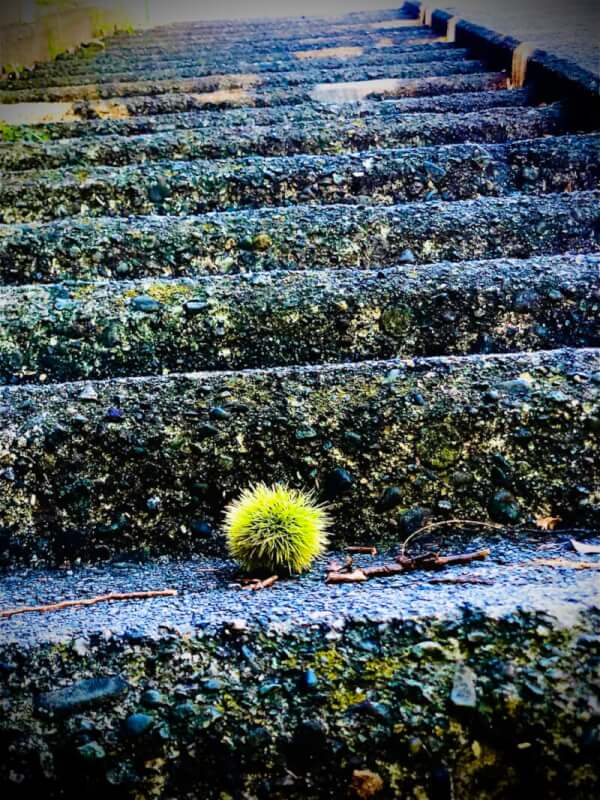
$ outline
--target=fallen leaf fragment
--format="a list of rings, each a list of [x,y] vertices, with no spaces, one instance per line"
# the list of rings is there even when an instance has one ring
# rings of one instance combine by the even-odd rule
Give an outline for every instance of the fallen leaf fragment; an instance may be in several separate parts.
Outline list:
[[[384,785],[383,780],[379,774],[367,769],[361,770],[356,769],[353,773],[351,787],[353,794],[362,800],[367,800],[383,790]]]
[[[548,516],[544,517],[536,517],[535,520],[536,526],[542,530],[549,531],[554,530],[561,521],[562,521],[560,517],[556,516]]]
[[[547,559],[535,559],[529,563],[536,566],[544,566],[556,568],[566,568],[580,570],[589,569],[596,570],[600,570],[600,562],[577,561],[561,558],[551,558]]]
[[[580,542],[572,538],[570,541],[573,547],[576,552],[583,555],[588,554],[600,554],[600,545],[591,543],[589,544]]]

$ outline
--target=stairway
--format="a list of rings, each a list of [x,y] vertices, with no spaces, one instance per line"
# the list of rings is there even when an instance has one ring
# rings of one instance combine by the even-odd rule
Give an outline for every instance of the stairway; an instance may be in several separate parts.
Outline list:
[[[598,557],[592,548],[600,529],[600,136],[569,94],[546,97],[535,82],[516,89],[499,66],[421,25],[408,3],[406,10],[356,13],[340,17],[193,23],[112,36],[0,83],[1,107],[37,120],[0,127],[0,610],[121,592],[176,589],[175,595],[0,617],[0,785],[4,797],[251,798],[399,797],[430,798],[592,798],[600,788],[596,765],[600,749]],[[220,529],[224,505],[259,479],[312,489],[332,506],[331,558],[343,559],[345,546],[375,544],[383,554],[362,562],[387,563],[403,540],[426,524],[465,520],[434,528],[410,552],[491,549],[488,560],[437,575],[417,571],[353,585],[325,585],[325,564],[259,592],[242,591]]]

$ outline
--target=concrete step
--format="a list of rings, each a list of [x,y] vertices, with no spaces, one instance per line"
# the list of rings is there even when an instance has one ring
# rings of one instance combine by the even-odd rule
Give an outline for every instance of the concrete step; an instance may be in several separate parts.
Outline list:
[[[130,82],[90,83],[72,86],[53,86],[16,90],[0,90],[0,104],[43,102],[67,102],[81,100],[93,100],[144,95],[150,96],[174,93],[185,93],[194,94],[235,89],[259,88],[263,91],[332,82],[350,82],[387,79],[414,79],[441,76],[474,74],[483,72],[485,68],[481,61],[469,60],[456,60],[451,57],[425,63],[387,64],[366,67],[349,65],[332,68],[309,68],[302,70],[255,74],[208,75],[204,77],[184,79],[162,79],[138,80]]]
[[[165,58],[140,55],[133,58],[115,57],[110,54],[101,54],[95,58],[85,59],[75,57],[40,65],[16,78],[7,81],[6,88],[27,88],[31,81],[44,81],[44,85],[54,85],[54,78],[66,79],[70,76],[92,75],[101,82],[117,73],[174,70],[198,68],[208,65],[216,72],[221,72],[224,64],[234,65],[234,71],[248,71],[240,68],[242,64],[264,71],[277,71],[297,67],[303,62],[314,65],[339,65],[350,59],[354,61],[367,58],[386,57],[390,59],[430,60],[433,55],[461,51],[452,43],[433,38],[422,40],[419,46],[412,44],[394,44],[382,48],[376,39],[362,39],[359,44],[350,45],[345,42],[342,46],[312,47],[307,49],[281,48],[265,52],[253,43],[229,47],[225,56],[210,49],[203,52],[194,51],[193,56],[186,53],[179,59],[172,54]],[[87,82],[83,80],[71,80],[70,84]],[[462,50],[464,58],[468,51]]]
[[[524,90],[507,90],[379,101],[363,101],[358,108],[351,104],[334,105],[311,102],[288,106],[232,108],[215,113],[204,111],[193,111],[155,116],[136,116],[119,119],[110,118],[68,122],[42,123],[31,125],[11,125],[8,134],[12,139],[4,139],[12,147],[19,142],[27,143],[35,149],[35,144],[71,138],[94,139],[99,136],[128,136],[164,132],[172,130],[215,129],[222,132],[246,126],[263,126],[274,127],[282,124],[291,125],[300,130],[305,126],[320,127],[332,121],[354,121],[360,126],[360,121],[384,119],[393,120],[402,113],[469,113],[499,108],[518,108],[529,106],[531,99],[530,91]],[[2,153],[11,149],[0,144]],[[0,128],[0,143],[4,134]]]
[[[0,497],[0,524],[11,563],[103,558],[125,551],[150,554],[218,551],[222,546],[217,531],[225,503],[251,482],[282,480],[314,489],[332,504],[334,543],[364,543],[366,530],[370,541],[389,541],[406,522],[403,512],[430,508],[434,517],[531,524],[536,517],[555,516],[572,525],[598,525],[600,509],[593,487],[598,486],[600,462],[597,440],[600,385],[600,349],[563,350],[505,355],[412,359],[238,372],[217,372],[0,389],[2,473],[3,491]]]
[[[317,101],[335,104],[381,98],[414,98],[506,89],[508,80],[505,72],[482,72],[474,74],[460,75],[456,74],[409,79],[393,79],[356,81],[349,83],[339,82],[334,87],[336,94],[319,84],[302,86],[296,89],[270,89],[264,90],[252,88],[195,93],[172,93],[123,97],[106,100],[89,100],[73,102],[64,112],[67,121],[79,117],[83,119],[112,118],[122,118],[139,115],[158,115],[194,111],[214,111],[242,107],[266,107],[288,106]]]
[[[96,167],[10,174],[0,188],[0,220],[5,223],[45,221],[78,215],[84,216],[165,214],[177,216],[255,207],[295,205],[305,203],[379,203],[390,205],[408,201],[454,200],[511,194],[590,190],[599,188],[600,162],[600,134],[561,136],[490,145],[460,144],[390,150],[380,149],[334,156],[300,156],[222,160],[165,161],[121,167]]]
[[[38,77],[31,76],[2,84],[2,88],[10,91],[74,85],[131,82],[143,80],[150,71],[154,81],[201,77],[226,73],[276,73],[299,70],[303,63],[311,69],[338,69],[346,65],[354,67],[382,67],[387,65],[402,64],[410,65],[438,61],[459,61],[468,58],[468,50],[455,47],[448,43],[437,43],[426,47],[396,47],[381,49],[373,48],[365,53],[358,52],[340,56],[312,58],[298,57],[293,54],[276,54],[269,60],[246,60],[242,57],[202,59],[202,63],[190,59],[179,62],[161,61],[140,62],[137,58],[129,64],[114,70],[99,68],[93,61],[87,68],[65,72],[61,70]]]
[[[67,285],[7,287],[0,290],[0,383],[55,382],[172,372],[265,367],[389,358],[400,355],[434,356],[544,349],[566,346],[600,347],[600,256],[558,256],[521,261],[504,259],[365,270],[310,271],[172,280],[160,279]]]
[[[600,192],[576,192],[563,195],[526,195],[455,202],[412,203],[395,206],[295,206],[191,217],[156,217],[72,219],[46,224],[0,226],[0,283],[54,282],[69,279],[80,279],[188,276],[282,269],[302,269],[321,266],[329,268],[383,266],[415,262],[550,255],[563,252],[586,253],[600,250]]]
[[[246,25],[243,30],[234,31],[223,27],[217,27],[199,32],[168,32],[164,35],[135,36],[107,42],[107,51],[112,54],[134,55],[139,52],[147,55],[162,52],[182,52],[187,48],[202,52],[202,48],[214,50],[218,45],[226,48],[231,45],[252,43],[259,39],[261,44],[269,51],[283,47],[308,47],[312,45],[321,48],[328,46],[331,42],[343,38],[370,37],[391,38],[396,42],[422,37],[428,38],[432,37],[432,29],[428,26],[411,24],[407,25],[405,21],[400,21],[396,24],[328,25],[325,30],[320,24],[301,27],[284,24],[275,29],[266,38],[261,24],[256,29]]]
[[[269,59],[277,55],[283,57],[297,53],[313,53],[347,47],[362,48],[366,51],[396,48],[414,49],[429,45],[444,44],[454,46],[438,37],[429,28],[414,28],[405,30],[379,31],[375,29],[357,30],[353,29],[320,37],[291,36],[286,39],[279,38],[275,45],[263,36],[227,41],[220,49],[226,57],[244,59]],[[216,40],[212,39],[204,42],[188,40],[176,43],[157,43],[151,45],[120,48],[108,46],[90,55],[85,49],[62,55],[57,61],[36,64],[33,69],[25,74],[34,77],[64,73],[74,70],[88,71],[90,67],[117,69],[140,63],[151,69],[153,62],[170,63],[179,63],[183,61],[197,62],[201,59],[218,57],[215,53]],[[16,75],[8,79],[17,80]]]
[[[282,124],[231,128],[221,123],[221,115],[208,115],[218,123],[211,127],[125,137],[120,136],[88,137],[53,143],[16,142],[0,145],[0,170],[11,171],[36,170],[82,165],[123,165],[161,160],[238,157],[247,155],[284,156],[299,154],[338,154],[342,151],[361,151],[376,147],[385,148],[467,142],[491,143],[565,133],[568,127],[568,118],[559,104],[540,108],[513,108],[452,114],[393,114],[393,110],[344,118],[321,115],[317,129],[314,118],[305,119],[303,125],[291,127],[287,121]]]
[[[170,65],[198,65],[200,60],[222,61],[226,59],[238,62],[249,61],[269,61],[279,59],[333,57],[340,48],[360,48],[365,53],[376,51],[414,52],[430,45],[434,49],[452,49],[456,45],[442,40],[428,29],[413,29],[413,31],[395,31],[384,35],[375,29],[362,32],[351,31],[316,39],[294,38],[286,40],[279,40],[275,46],[263,36],[240,41],[230,40],[225,47],[215,49],[210,43],[180,43],[178,47],[155,45],[150,47],[120,50],[108,46],[90,53],[85,47],[72,53],[65,53],[52,62],[38,63],[18,76],[7,76],[7,84],[12,85],[20,79],[43,79],[49,76],[88,73],[92,71],[105,72],[144,68],[151,71],[157,64],[166,68]]]
[[[594,602],[596,571],[534,566],[537,558],[564,553],[564,538],[481,539],[492,551],[488,560],[459,573],[467,579],[490,582],[479,586],[434,584],[441,576],[421,572],[350,586],[326,586],[321,569],[299,579],[282,581],[264,592],[240,592],[229,585],[236,577],[230,563],[199,561],[52,572],[12,573],[2,580],[2,607],[94,596],[105,592],[174,588],[179,596],[105,604],[0,620],[3,709],[0,727],[5,756],[0,763],[0,782],[8,798],[36,794],[43,788],[48,797],[152,796],[158,790],[173,797],[220,797],[338,798],[341,792],[361,798],[365,785],[378,787],[381,798],[408,796],[447,797],[450,789],[462,797],[515,797],[527,787],[552,800],[598,794],[596,712],[589,681],[597,665],[600,630]]]

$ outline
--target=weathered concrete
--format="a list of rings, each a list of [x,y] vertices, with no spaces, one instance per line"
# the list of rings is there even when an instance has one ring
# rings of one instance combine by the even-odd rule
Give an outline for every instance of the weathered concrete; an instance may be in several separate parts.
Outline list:
[[[324,105],[311,101],[297,105],[260,108],[250,107],[223,109],[218,113],[207,113],[203,111],[192,111],[154,116],[135,116],[118,119],[111,118],[30,125],[13,125],[3,130],[0,126],[0,142],[26,142],[32,145],[64,138],[96,139],[100,136],[114,135],[127,136],[181,130],[205,129],[225,131],[246,126],[267,126],[273,128],[282,124],[292,125],[298,132],[326,125],[332,121],[355,120],[358,127],[361,120],[389,119],[409,113],[464,113],[482,112],[492,108],[520,108],[529,105],[531,93],[527,90],[495,90],[495,91],[377,101],[363,101],[358,109],[352,105]],[[2,152],[8,149],[0,145]],[[102,148],[102,144],[96,141],[97,146]]]
[[[599,189],[600,165],[600,135],[541,138],[506,144],[475,145],[463,144],[395,150],[375,150],[337,156],[300,156],[213,161],[165,161],[121,168],[97,167],[92,169],[47,171],[13,174],[0,188],[0,219],[5,223],[50,220],[63,217],[144,214],[186,215],[248,207],[283,206],[304,203],[360,203],[366,201],[391,205],[410,200],[459,200],[487,195],[496,196],[514,192],[535,193]]]
[[[303,61],[292,54],[277,54],[269,60],[245,60],[241,57],[224,59],[204,58],[202,64],[198,64],[198,58],[175,62],[149,61],[139,63],[137,59],[128,67],[114,70],[100,71],[95,63],[77,71],[65,72],[64,62],[58,62],[63,68],[39,77],[29,76],[25,78],[8,82],[2,85],[3,90],[18,90],[38,88],[80,85],[88,83],[98,84],[142,81],[150,71],[154,80],[193,78],[225,73],[277,73],[298,71]],[[436,43],[426,47],[397,47],[382,49],[373,48],[365,53],[349,59],[344,57],[305,59],[306,66],[313,69],[339,69],[349,62],[355,67],[380,67],[391,64],[402,64],[411,65],[439,61],[460,61],[468,58],[469,50],[456,48],[447,43]]]
[[[92,220],[71,219],[48,224],[0,226],[0,273],[4,283],[54,282],[66,279],[126,278],[150,276],[187,276],[286,269],[392,266],[404,260],[430,263],[435,261],[528,256],[566,252],[597,252],[600,247],[600,193],[591,192],[559,195],[488,198],[473,201],[413,203],[396,206],[299,206],[190,217],[99,218]]]
[[[101,84],[92,83],[75,86],[63,86],[14,90],[0,90],[0,103],[59,102],[106,99],[141,95],[150,96],[177,92],[194,94],[257,87],[267,90],[273,88],[286,89],[290,87],[327,82],[350,82],[388,78],[403,79],[416,79],[434,76],[465,75],[483,72],[484,66],[481,61],[455,60],[451,57],[445,60],[441,57],[439,61],[432,61],[425,64],[399,64],[395,63],[368,67],[343,66],[334,68],[310,68],[302,70],[255,74],[209,75],[204,77],[184,79],[159,79]]]
[[[0,524],[8,535],[13,560],[54,559],[67,552],[88,559],[120,550],[188,552],[192,546],[208,552],[217,545],[209,534],[200,543],[190,524],[195,517],[217,523],[225,502],[250,482],[286,479],[316,488],[333,503],[335,542],[369,539],[390,539],[390,513],[381,507],[381,496],[388,486],[401,486],[394,515],[411,507],[431,507],[435,515],[513,522],[548,514],[581,523],[598,522],[597,496],[600,462],[597,445],[600,351],[580,349],[517,355],[395,361],[234,373],[202,373],[176,376],[0,390],[3,493],[0,497]]]
[[[195,370],[232,369],[389,358],[398,355],[464,355],[477,352],[506,352],[567,346],[600,346],[600,256],[559,256],[528,261],[501,260],[405,266],[377,271],[310,271],[199,279],[124,281],[101,284],[34,286],[0,289],[0,383],[49,382]]]
[[[598,183],[598,137],[575,135],[593,129],[593,84],[544,55],[526,90],[508,90],[515,39],[456,25],[468,53],[389,13],[369,12],[334,20],[301,19],[178,26],[110,39],[4,82],[3,120],[58,120],[46,125],[0,125],[4,225],[0,225],[0,285],[0,305],[0,384],[0,457],[0,791],[3,798],[238,800],[409,798],[416,800],[585,800],[598,794],[598,707],[593,693],[600,635],[597,588],[598,555],[573,553],[572,537],[595,544],[600,523],[600,275],[600,195]],[[408,546],[450,553],[489,547],[488,559],[436,575],[417,571],[349,586],[325,585],[324,564],[262,592],[239,591],[234,566],[224,560],[223,507],[258,479],[313,490],[332,507],[332,544],[399,544],[429,521],[445,522]],[[17,606],[169,586],[178,596],[4,617],[1,611]],[[24,97],[80,98],[63,104],[19,103]]]
[[[593,578],[578,570],[532,569],[536,548],[506,544],[504,557],[494,550],[489,562],[470,572],[493,580],[494,586],[479,586],[473,603],[466,587],[431,585],[422,573],[369,583],[368,588],[324,586],[320,572],[261,593],[236,591],[226,585],[235,576],[227,565],[211,562],[88,571],[76,569],[73,576],[5,579],[6,598],[54,599],[103,592],[106,586],[124,589],[175,586],[181,596],[0,620],[3,627],[1,695],[6,711],[0,723],[6,756],[0,763],[0,785],[13,796],[42,791],[49,797],[139,797],[218,798],[226,795],[287,798],[364,797],[362,786],[376,785],[383,800],[405,795],[501,798],[514,796],[526,788],[553,800],[594,797],[598,790],[595,702],[590,692],[600,644],[599,615],[590,600]],[[177,627],[160,626],[171,619]]]
[[[249,107],[274,107],[285,105],[303,104],[314,100],[311,83],[304,88],[262,91],[255,89],[209,92],[198,94],[179,93],[112,98],[108,101],[79,101],[72,104],[71,111],[83,119],[95,119],[99,117],[124,117],[134,115],[156,115],[199,110],[217,111],[224,108]],[[364,99],[383,97],[419,97],[507,89],[507,73],[495,72],[460,75],[455,74],[411,79],[398,79],[391,88],[386,88],[377,81],[366,84],[367,94]],[[331,102],[338,103],[335,99],[330,98]],[[19,105],[15,103],[14,108],[18,109]]]
[[[470,142],[493,143],[563,133],[567,128],[567,118],[559,104],[543,108],[509,109],[495,108],[489,111],[455,114],[411,114],[404,118],[390,112],[370,115],[357,113],[346,119],[319,117],[317,129],[315,119],[306,119],[291,132],[289,124],[230,128],[217,124],[210,128],[124,137],[104,136],[101,141],[88,137],[80,140],[70,139],[55,143],[20,142],[0,145],[0,169],[9,171],[36,170],[81,165],[123,165],[160,160],[239,157],[244,155],[283,156],[299,154],[337,154],[341,151],[358,151],[378,148]]]

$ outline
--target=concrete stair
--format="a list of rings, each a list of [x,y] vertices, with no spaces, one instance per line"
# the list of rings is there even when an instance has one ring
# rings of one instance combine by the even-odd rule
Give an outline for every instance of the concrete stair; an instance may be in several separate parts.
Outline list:
[[[600,628],[597,543],[600,530],[600,139],[570,94],[531,82],[517,90],[492,54],[458,47],[423,24],[409,11],[370,11],[338,17],[196,23],[116,35],[2,82],[0,101],[17,121],[0,127],[0,513],[0,788],[3,797],[259,800],[359,798],[588,800],[598,794],[599,706],[596,697]],[[225,504],[259,479],[309,489],[332,506],[331,552],[303,577],[282,577],[270,590],[245,591],[225,548],[221,522]],[[389,564],[406,538],[426,524],[444,523],[410,545],[410,553],[490,550],[487,559],[436,573],[417,570],[349,585],[326,585],[327,560],[344,558],[347,545],[377,545],[380,555],[355,557],[360,566]],[[11,615],[8,610],[119,592],[175,590],[173,595]],[[43,120],[48,103],[63,103],[59,116]]]

